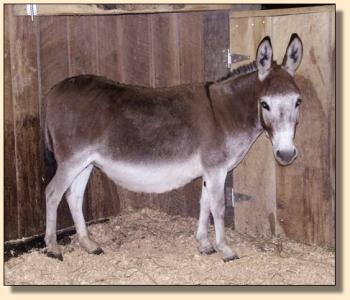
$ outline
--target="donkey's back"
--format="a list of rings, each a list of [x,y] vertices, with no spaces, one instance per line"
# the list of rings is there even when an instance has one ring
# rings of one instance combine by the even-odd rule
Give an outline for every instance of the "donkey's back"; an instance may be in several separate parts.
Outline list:
[[[176,160],[191,156],[198,150],[202,128],[203,122],[210,120],[210,105],[205,101],[206,95],[204,85],[184,85],[171,88],[156,89],[119,84],[101,77],[90,75],[82,75],[75,77],[69,78],[56,85],[49,93],[47,99],[47,127],[56,159],[59,162],[81,151],[94,148],[113,159],[118,160],[148,163],[147,162]]]

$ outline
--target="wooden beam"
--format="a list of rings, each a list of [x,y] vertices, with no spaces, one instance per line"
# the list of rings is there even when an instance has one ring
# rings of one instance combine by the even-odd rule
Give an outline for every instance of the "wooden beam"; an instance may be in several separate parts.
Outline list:
[[[13,157],[16,163],[17,207],[18,233],[20,237],[30,236],[44,230],[45,218],[45,202],[42,201],[44,194],[44,184],[42,179],[43,161],[43,154],[40,147],[41,143],[41,133],[39,98],[39,88],[37,46],[37,19],[33,24],[29,18],[21,17],[15,17],[11,14],[8,14],[7,33],[10,41],[12,90],[13,115],[14,129],[14,147],[15,149]]]
[[[231,18],[236,18],[257,17],[262,17],[281,16],[285,15],[306,14],[317,13],[330,12],[334,12],[335,10],[335,5],[323,5],[321,6],[317,6],[303,7],[283,9],[257,10],[237,11],[235,11],[231,12],[230,17]]]
[[[200,11],[209,10],[228,10],[232,8],[231,4],[212,5],[208,4],[82,4],[63,5],[41,4],[37,4],[37,15],[41,16],[46,15],[85,15],[128,14],[149,13],[172,12]],[[14,13],[19,16],[27,15],[27,9],[25,4],[14,5]]]

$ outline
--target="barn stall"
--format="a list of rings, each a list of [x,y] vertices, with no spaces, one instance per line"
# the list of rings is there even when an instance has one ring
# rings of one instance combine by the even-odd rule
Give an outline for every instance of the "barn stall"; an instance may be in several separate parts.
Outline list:
[[[331,250],[335,245],[335,127],[334,68],[335,6],[329,6],[260,10],[260,6],[228,5],[115,5],[111,6],[91,5],[5,5],[5,246],[10,257],[14,249],[33,240],[41,239],[45,229],[45,206],[44,191],[49,170],[44,166],[43,129],[45,95],[52,85],[65,78],[80,74],[98,74],[123,83],[155,87],[216,80],[226,75],[228,71],[254,59],[257,45],[266,34],[271,37],[276,60],[280,63],[291,33],[297,32],[304,42],[304,58],[297,74],[297,81],[303,92],[303,107],[301,119],[296,135],[296,144],[301,152],[293,166],[281,167],[275,162],[268,139],[261,135],[242,163],[228,177],[226,184],[227,209],[226,222],[230,243],[240,250],[241,259],[234,263],[246,268],[247,260],[253,261],[250,272],[260,263],[263,274],[267,262],[276,258],[275,267],[281,264],[280,259],[293,265],[293,259],[302,258],[305,270],[314,269],[313,279],[307,278],[302,282],[291,279],[286,274],[301,275],[300,267],[287,268],[282,275],[272,267],[268,277],[233,279],[243,270],[225,266],[226,276],[206,279],[195,274],[207,273],[211,267],[222,269],[222,263],[218,255],[203,257],[198,255],[193,235],[196,217],[198,217],[201,180],[196,180],[182,188],[165,194],[143,194],[130,192],[114,184],[98,170],[94,170],[85,195],[84,208],[85,219],[93,223],[100,220],[108,220],[90,227],[93,236],[105,246],[105,256],[97,257],[81,253],[74,237],[65,247],[65,259],[63,263],[47,259],[40,249],[9,260],[5,269],[7,284],[74,283],[146,283],[189,284],[193,283],[270,284],[330,284],[334,283],[334,256]],[[116,263],[111,273],[115,272],[120,264],[126,265],[118,271],[124,276],[106,275],[108,279],[95,278],[83,279],[87,269],[66,281],[62,278],[42,281],[39,277],[16,281],[16,275],[35,265],[35,260],[45,261],[47,269],[60,267],[63,275],[76,266],[73,261],[79,257],[95,267],[114,259]],[[58,228],[67,233],[73,224],[66,202],[62,200],[58,215]],[[182,262],[197,262],[198,266],[182,278],[177,276],[176,267],[181,271]],[[162,270],[157,264],[156,257],[177,262]],[[236,198],[234,209],[229,203],[233,184]],[[176,246],[165,246],[167,238],[176,240]],[[147,258],[134,252],[146,248]],[[165,224],[173,224],[172,231],[164,231]],[[138,264],[147,269],[133,270],[132,265]],[[324,268],[328,270],[329,278],[323,278]],[[122,224],[117,220],[127,220],[127,216],[132,220]],[[153,256],[151,263],[145,263]],[[157,272],[164,277],[157,278]]]

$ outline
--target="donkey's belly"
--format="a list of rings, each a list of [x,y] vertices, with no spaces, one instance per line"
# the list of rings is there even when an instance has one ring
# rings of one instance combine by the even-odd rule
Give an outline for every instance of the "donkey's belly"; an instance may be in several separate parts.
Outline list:
[[[201,166],[199,155],[194,155],[184,160],[170,161],[162,161],[150,163],[138,163],[110,160],[106,158],[100,158],[96,160],[96,165],[112,180],[117,184],[129,190],[137,192],[154,193],[163,193],[180,187],[194,179],[202,175],[202,164]]]

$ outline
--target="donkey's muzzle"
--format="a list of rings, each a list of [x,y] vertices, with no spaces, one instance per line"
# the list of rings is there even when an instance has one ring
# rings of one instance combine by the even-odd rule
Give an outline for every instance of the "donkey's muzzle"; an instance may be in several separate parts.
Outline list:
[[[290,151],[284,150],[277,150],[276,155],[278,159],[278,160],[282,165],[286,165],[292,162],[295,158],[297,154],[297,152],[295,148],[294,149]]]

